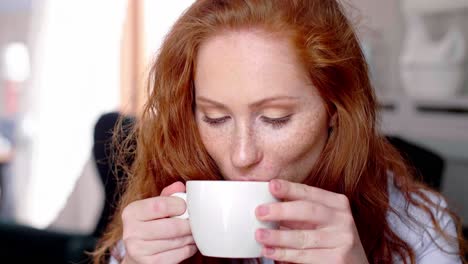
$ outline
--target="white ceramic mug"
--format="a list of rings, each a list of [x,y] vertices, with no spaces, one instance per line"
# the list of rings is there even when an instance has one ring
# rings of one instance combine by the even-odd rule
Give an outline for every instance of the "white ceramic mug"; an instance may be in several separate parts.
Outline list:
[[[196,244],[201,253],[205,256],[225,258],[256,258],[261,257],[262,245],[255,240],[255,231],[260,228],[277,228],[277,224],[272,222],[262,222],[256,219],[255,210],[258,205],[279,202],[269,191],[268,182],[213,181],[188,181],[186,185],[186,193],[178,193],[172,194],[185,200],[187,204],[187,212],[177,218],[188,218],[189,220],[193,236]]]

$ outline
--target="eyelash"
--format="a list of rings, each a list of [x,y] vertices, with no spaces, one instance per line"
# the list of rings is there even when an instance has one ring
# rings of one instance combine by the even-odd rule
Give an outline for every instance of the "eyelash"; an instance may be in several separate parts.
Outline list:
[[[220,118],[210,118],[206,116],[204,116],[203,119],[204,122],[208,123],[208,124],[213,126],[217,126],[222,124],[230,118],[229,116],[225,116]]]
[[[293,115],[289,115],[279,118],[270,118],[263,116],[261,117],[262,121],[271,125],[274,129],[278,129],[281,128],[288,123],[291,119],[291,116]]]
[[[288,123],[291,119],[292,114],[287,116],[279,118],[271,118],[263,116],[261,118],[262,121],[270,125],[275,129],[277,129],[281,128]],[[212,126],[217,126],[221,125],[226,122],[226,121],[231,118],[229,116],[225,116],[220,118],[210,118],[206,116],[204,116],[202,120]]]

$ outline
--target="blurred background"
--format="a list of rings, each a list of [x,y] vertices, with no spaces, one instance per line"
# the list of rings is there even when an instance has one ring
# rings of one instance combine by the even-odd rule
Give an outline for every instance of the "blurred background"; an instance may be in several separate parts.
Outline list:
[[[96,226],[102,216],[107,190],[96,154],[96,136],[99,122],[105,114],[116,113],[132,116],[138,113],[144,101],[144,85],[147,72],[164,36],[177,18],[193,1],[189,0],[167,1],[140,0],[0,0],[0,221],[11,228],[24,227],[25,235],[43,231],[55,234],[57,238],[68,239],[70,233],[80,241],[89,241],[89,236],[96,235]],[[346,0],[344,4],[349,16],[355,25],[370,68],[372,80],[380,103],[380,129],[423,174],[423,179],[446,195],[452,206],[468,226],[468,198],[465,194],[468,183],[468,37],[468,0]],[[9,242],[4,238],[0,237],[0,244]]]

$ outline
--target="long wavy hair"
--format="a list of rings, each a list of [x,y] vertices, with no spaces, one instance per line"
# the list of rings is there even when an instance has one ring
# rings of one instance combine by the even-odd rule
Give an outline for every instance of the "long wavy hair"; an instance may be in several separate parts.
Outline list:
[[[442,230],[431,208],[438,208],[429,195],[439,195],[415,179],[414,174],[397,151],[377,131],[376,100],[368,75],[368,68],[352,25],[345,16],[342,6],[335,0],[198,0],[179,19],[168,34],[152,67],[148,83],[148,99],[128,141],[136,140],[136,148],[119,141],[120,151],[124,160],[131,156],[134,161],[127,169],[124,192],[112,221],[93,255],[95,264],[104,263],[122,237],[122,223],[120,215],[124,207],[133,201],[160,195],[162,189],[176,181],[201,180],[223,180],[220,171],[202,143],[194,117],[194,70],[197,52],[201,44],[209,38],[227,31],[258,30],[280,37],[288,38],[293,44],[298,56],[324,101],[329,112],[336,114],[336,124],[315,166],[304,183],[331,191],[344,194],[348,197],[362,244],[370,263],[391,263],[394,256],[400,257],[406,263],[415,263],[415,251],[392,230],[386,216],[392,210],[401,217],[401,213],[390,206],[388,187],[389,180],[388,171],[394,175],[391,180],[410,204],[419,207],[429,214],[439,234],[445,238],[450,239]],[[222,263],[228,260],[205,257],[198,253],[184,263]],[[452,215],[457,224],[460,259],[463,259],[464,245],[458,218],[446,209],[439,208]]]

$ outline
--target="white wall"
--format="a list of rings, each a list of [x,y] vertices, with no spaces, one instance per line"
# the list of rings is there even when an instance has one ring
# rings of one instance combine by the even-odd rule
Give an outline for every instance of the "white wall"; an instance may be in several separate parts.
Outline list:
[[[401,45],[405,32],[404,18],[402,12],[400,0],[343,0],[350,2],[358,9],[363,17],[359,26],[359,34],[363,40],[369,40],[375,42],[371,64],[376,68],[376,82],[375,87],[379,95],[393,96],[398,101],[402,99],[407,100],[401,87],[398,65],[398,57],[400,53]],[[391,119],[385,120],[388,115],[384,115],[384,123],[388,122],[391,127],[386,127],[390,131],[396,131],[395,127],[400,127],[401,134],[406,135],[412,134],[409,140],[433,150],[441,155],[446,161],[446,167],[442,184],[442,192],[460,213],[466,224],[468,224],[468,197],[465,192],[468,185],[468,151],[466,137],[459,139],[449,136],[437,135],[437,139],[433,137],[425,137],[419,133],[415,135],[410,131],[429,129],[431,127],[410,127],[416,124],[406,124],[405,120]],[[443,35],[449,23],[459,23],[468,40],[468,8],[456,10],[452,13],[443,12],[426,18],[433,38],[437,39]],[[409,0],[408,4],[412,7],[419,3],[424,3],[425,7],[429,7],[433,4],[445,4],[449,5],[467,3],[466,0],[455,1],[431,0]],[[463,115],[456,115],[460,122],[468,122],[468,114]],[[468,96],[468,79],[465,85],[465,96]],[[446,119],[452,118],[448,114]],[[437,118],[443,118],[440,114]],[[426,119],[431,118],[426,115]]]

